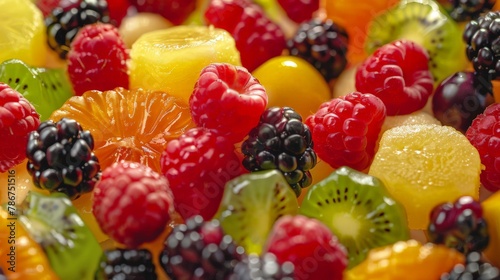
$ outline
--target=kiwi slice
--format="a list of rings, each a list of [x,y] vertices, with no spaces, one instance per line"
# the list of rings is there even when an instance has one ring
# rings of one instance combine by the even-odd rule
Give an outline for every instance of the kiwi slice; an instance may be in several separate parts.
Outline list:
[[[41,246],[45,252],[53,270],[61,279],[94,279],[95,275],[99,268],[99,262],[103,253],[102,249],[90,230],[85,224],[77,213],[77,209],[72,205],[71,201],[64,194],[56,193],[50,195],[34,192],[30,192],[19,207],[19,219],[31,238]]]
[[[283,176],[282,173],[276,170],[267,170],[242,175],[226,183],[225,189],[219,210],[215,217],[219,220],[224,231],[233,237],[235,243],[243,247],[247,253],[261,254],[268,236],[276,220],[282,216],[287,215],[295,215],[298,211],[298,203],[296,195]]]
[[[381,46],[399,39],[405,39],[414,41],[424,47],[428,53],[430,58],[429,63],[429,68],[433,76],[436,85],[447,77],[465,68],[467,64],[467,59],[465,53],[465,45],[462,39],[461,32],[457,24],[451,19],[440,5],[431,0],[403,0],[399,4],[380,15],[373,20],[369,28],[365,46],[368,53],[372,53]]]
[[[11,59],[0,64],[0,81],[7,84],[22,94],[25,98],[31,102],[40,116],[40,120],[44,121],[48,119],[53,111],[60,108],[68,98],[74,95],[71,84],[64,69],[54,69],[30,67],[20,60],[16,59]]]
[[[408,227],[406,213],[403,206],[392,198],[381,181],[374,177],[347,167],[340,167],[329,176],[309,189],[301,205],[300,214],[320,220],[330,228],[347,250],[349,259],[349,268],[354,267],[366,258],[367,254],[370,249],[395,243],[397,241],[408,240],[410,236],[410,231]]]

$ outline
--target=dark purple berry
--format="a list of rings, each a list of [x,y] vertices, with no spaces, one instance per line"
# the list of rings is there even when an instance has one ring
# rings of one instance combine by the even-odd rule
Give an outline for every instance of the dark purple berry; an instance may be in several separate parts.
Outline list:
[[[115,249],[113,250],[108,250],[104,251],[105,256],[104,260],[100,263],[101,272],[105,279],[112,280],[130,279],[139,280],[156,280],[157,276],[155,270],[152,254],[146,249],[141,249],[137,250],[133,249]]]
[[[317,18],[301,24],[292,39],[288,40],[287,45],[290,55],[300,57],[307,61],[312,65],[320,72],[327,82],[329,82],[338,77],[345,68],[347,64],[348,35],[346,30],[342,27],[330,20],[323,21]]]
[[[466,53],[468,58],[472,63],[477,74],[487,80],[494,80],[500,78],[500,11],[491,11],[482,15],[475,20],[469,22],[464,29],[463,38],[467,45]]]
[[[454,20],[460,22],[478,18],[482,14],[489,11],[495,6],[496,0],[444,0],[439,1],[443,4],[443,6]]]
[[[442,124],[451,126],[465,133],[475,118],[484,111],[487,106],[495,102],[492,93],[492,82],[481,76],[478,76],[471,72],[457,72],[444,80],[439,84],[434,93],[432,101],[432,107],[434,115]]]
[[[91,192],[100,175],[100,167],[98,158],[92,153],[93,141],[92,135],[88,131],[84,131],[80,125],[75,121],[67,118],[64,118],[56,123],[50,120],[42,123],[38,129],[30,134],[27,146],[27,156],[28,160],[27,169],[37,187],[48,190],[51,192],[61,192],[66,194],[72,199],[78,198],[81,194]]]
[[[201,216],[194,216],[186,221],[186,224],[182,224],[175,227],[167,238],[164,244],[164,248],[160,255],[160,262],[162,267],[168,276],[172,279],[203,279],[226,280],[228,276],[232,274],[236,264],[246,257],[243,248],[235,244],[230,236],[223,233],[218,221],[214,220],[205,222]]]
[[[289,184],[298,196],[300,195],[302,188],[308,187],[312,183],[312,179],[310,171],[317,163],[317,156],[313,149],[313,145],[311,133],[307,125],[304,124],[300,115],[291,108],[287,107],[273,107],[268,109],[263,113],[257,126],[250,131],[249,136],[242,144],[242,152],[244,155],[243,166],[248,170],[252,172],[273,169],[277,169],[281,171]]]
[[[489,237],[486,222],[482,215],[482,205],[471,197],[466,196],[458,199],[453,203],[444,203],[435,207],[431,213],[430,219],[430,223],[428,227],[428,235],[431,242],[438,244],[443,244],[448,247],[453,248],[465,254],[475,251],[480,252],[486,248],[489,242]]]
[[[465,264],[456,264],[450,272],[445,273],[441,276],[440,280],[500,280],[500,274],[499,269],[491,265],[490,263],[484,262],[481,259],[481,253],[473,251],[467,254]]]
[[[294,267],[292,263],[286,262],[283,264],[278,263],[276,257],[271,253],[265,253],[262,257],[252,254],[235,266],[234,273],[230,276],[228,280],[294,280]]]

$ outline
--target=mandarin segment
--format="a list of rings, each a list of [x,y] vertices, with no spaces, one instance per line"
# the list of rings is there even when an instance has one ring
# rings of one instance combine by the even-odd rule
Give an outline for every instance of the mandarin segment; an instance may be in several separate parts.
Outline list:
[[[369,171],[369,174],[379,178],[384,182],[389,192],[400,202],[405,206],[408,217],[410,229],[425,229],[429,222],[429,215],[433,207],[442,202],[456,199],[461,196],[469,195],[478,200],[479,192],[479,175],[481,171],[481,164],[478,151],[474,148],[463,134],[451,127],[432,124],[424,124],[420,125],[408,125],[396,127],[388,130],[383,134],[379,143],[379,147]]]
[[[64,117],[72,118],[78,122],[85,130],[89,130],[94,138],[94,154],[98,157],[102,170],[117,161],[124,160],[138,162],[150,167],[157,172],[161,172],[160,163],[160,156],[169,141],[178,137],[186,130],[194,126],[190,114],[188,105],[183,101],[164,92],[139,89],[129,91],[122,88],[116,88],[115,90],[103,91],[88,91],[79,97],[75,96],[70,99],[58,110],[51,115],[52,120],[57,121]]]
[[[435,245],[430,243],[423,245],[414,240],[396,242],[395,244],[371,250],[366,260],[345,274],[345,280],[387,280],[404,279],[408,280],[433,279],[439,279],[442,274],[452,269],[455,264],[465,263],[463,255],[453,249],[448,248],[442,245]],[[414,273],[417,269],[419,273]]]

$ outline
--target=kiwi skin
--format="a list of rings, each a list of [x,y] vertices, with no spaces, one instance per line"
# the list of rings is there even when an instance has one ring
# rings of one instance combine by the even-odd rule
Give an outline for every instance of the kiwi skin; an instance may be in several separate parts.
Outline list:
[[[406,213],[403,206],[392,198],[381,181],[374,177],[347,167],[340,167],[329,176],[309,189],[300,209],[300,214],[317,219],[326,224],[348,251],[349,263],[349,268],[354,267],[365,259],[370,249],[392,244],[397,241],[408,240],[410,236],[410,231],[408,227]]]
[[[261,254],[265,245],[268,236],[276,220],[285,215],[294,215],[298,213],[298,201],[294,192],[287,182],[282,173],[274,169],[272,170],[260,171],[242,175],[226,183],[225,189],[221,203],[218,212],[214,217],[219,220],[225,233],[232,236],[236,244],[243,247],[248,254],[254,253]]]
[[[465,52],[465,44],[462,40],[461,31],[456,23],[452,20],[441,6],[432,0],[402,0],[400,4],[387,11],[374,19],[369,28],[365,48],[368,53],[372,53],[381,46],[399,39],[404,39],[411,40],[422,46],[426,49],[429,56],[429,68],[433,76],[436,85],[449,76],[464,69],[467,65],[467,58]]]
[[[65,70],[61,69],[36,68],[29,66],[20,60],[16,59],[11,59],[0,64],[0,82],[4,82],[23,95],[26,99],[31,102],[40,116],[40,120],[44,121],[48,119],[53,111],[61,107],[65,101],[74,95],[73,89]]]

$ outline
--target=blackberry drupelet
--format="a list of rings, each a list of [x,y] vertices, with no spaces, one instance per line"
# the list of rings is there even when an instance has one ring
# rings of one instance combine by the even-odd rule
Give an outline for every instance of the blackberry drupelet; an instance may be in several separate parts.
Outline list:
[[[278,263],[276,257],[271,253],[265,253],[262,257],[252,254],[235,266],[234,273],[229,278],[229,280],[294,280],[294,267],[292,263],[288,262],[281,264]]]
[[[490,11],[496,3],[496,0],[449,0],[450,4],[448,9],[448,5],[444,5],[448,10],[450,15],[454,20],[459,21],[465,21],[478,18],[481,14]]]
[[[194,216],[186,221],[186,224],[182,224],[175,227],[166,239],[164,248],[160,255],[160,262],[162,267],[170,278],[175,279],[203,279],[224,280],[233,273],[234,266],[239,262],[246,257],[243,248],[236,245],[230,236],[223,233],[218,221],[214,220],[205,222],[201,216]]]
[[[491,11],[481,16],[477,19],[469,22],[464,29],[463,38],[467,45],[466,52],[468,58],[472,63],[477,74],[488,80],[496,80],[500,79],[500,11]]]
[[[62,59],[66,59],[67,54],[70,48],[71,43],[81,27],[98,22],[109,23],[110,21],[108,5],[106,0],[82,0],[77,7],[71,6],[67,8],[63,8],[59,7],[53,10],[51,14],[45,18],[45,21],[47,37],[49,47],[57,52]]]
[[[107,250],[104,252],[105,256],[104,260],[100,264],[105,279],[110,280],[122,280],[126,279],[141,280],[156,280],[157,276],[155,270],[155,266],[153,262],[153,257],[150,251],[146,249],[141,249],[137,250],[133,249],[116,249],[112,250]]]
[[[53,192],[61,192],[66,194],[69,198],[74,199],[78,198],[82,194],[87,193],[92,191],[100,176],[100,166],[97,157],[93,154],[94,142],[93,138],[89,131],[84,131],[80,125],[75,120],[64,118],[56,123],[50,120],[41,123],[37,130],[32,132],[29,136],[26,153],[28,160],[27,169],[33,179],[35,186]]]
[[[500,274],[499,269],[486,262],[481,261],[481,254],[478,252],[472,252],[467,255],[465,264],[459,264],[455,265],[453,269],[449,272],[442,275],[440,280],[500,280]]]
[[[345,68],[347,63],[348,35],[346,30],[342,27],[330,20],[323,21],[319,19],[313,19],[309,21],[302,23],[299,27],[293,38],[288,40],[287,45],[290,55],[296,56],[304,59],[314,66],[320,72],[327,82],[329,82],[338,77]]]
[[[430,223],[428,227],[428,236],[430,241],[437,244],[443,244],[448,247],[453,248],[465,254],[476,251],[480,252],[486,248],[489,242],[489,237],[487,224],[483,216],[482,205],[471,197],[465,196],[458,199],[454,204],[450,203],[444,203],[437,206],[431,211]]]
[[[308,187],[312,183],[312,179],[310,171],[317,163],[317,156],[313,148],[312,136],[308,126],[303,123],[301,116],[289,107],[273,107],[268,109],[262,114],[258,125],[250,131],[249,136],[242,144],[242,151],[245,156],[243,163],[244,167],[251,172],[263,170],[276,169],[281,171],[289,184],[298,196],[300,195],[302,188]]]

